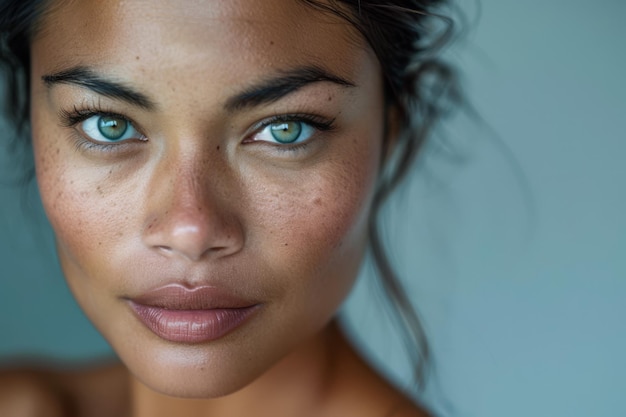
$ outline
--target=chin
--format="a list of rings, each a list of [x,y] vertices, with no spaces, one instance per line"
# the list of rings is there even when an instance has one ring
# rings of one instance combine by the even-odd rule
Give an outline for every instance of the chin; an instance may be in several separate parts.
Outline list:
[[[248,357],[238,358],[232,355],[223,355],[219,352],[210,352],[214,349],[203,349],[195,347],[175,347],[158,351],[153,350],[143,356],[143,361],[136,358],[121,358],[135,378],[150,389],[164,395],[185,398],[209,399],[225,396],[238,391],[250,384],[266,371],[273,363],[268,364],[261,360]]]
[[[169,342],[141,329],[137,331],[119,331],[114,338],[104,328],[104,334],[122,361],[137,380],[150,389],[164,395],[185,398],[210,399],[230,395],[246,387],[265,374],[297,348],[302,338],[307,338],[304,332],[290,331],[291,337],[281,337],[260,320],[246,325],[222,338],[207,343],[185,344]],[[305,326],[306,334],[315,333],[321,328],[312,329]]]
[[[145,380],[138,377],[137,378],[141,383],[153,391],[168,396],[187,399],[213,399],[230,395],[244,388],[257,378],[252,378],[217,378],[213,375],[196,375],[192,372],[184,372],[176,373],[174,372],[165,377],[153,377]]]

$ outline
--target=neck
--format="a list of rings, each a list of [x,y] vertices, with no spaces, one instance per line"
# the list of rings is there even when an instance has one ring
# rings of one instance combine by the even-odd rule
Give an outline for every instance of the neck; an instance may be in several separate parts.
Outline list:
[[[166,396],[152,391],[134,378],[132,384],[132,417],[155,417],[177,415],[183,415],[191,417],[217,416],[224,417],[240,417],[253,415],[261,417],[268,416],[276,417],[298,415],[302,416],[320,414],[315,410],[320,410],[328,401],[330,394],[330,388],[334,386],[337,378],[336,365],[347,346],[345,339],[335,323],[332,323],[312,339],[303,344],[246,387],[230,395],[213,399],[184,399]]]

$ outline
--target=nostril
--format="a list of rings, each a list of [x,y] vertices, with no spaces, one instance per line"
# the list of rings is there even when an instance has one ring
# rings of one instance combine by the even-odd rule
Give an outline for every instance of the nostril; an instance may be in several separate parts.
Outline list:
[[[181,255],[186,258],[195,261],[202,259],[204,256],[212,253],[217,255],[222,254],[229,252],[229,246],[223,245],[206,248],[203,252],[189,250],[185,248],[177,248],[177,246],[159,245],[154,245],[153,247],[158,253],[169,258]]]
[[[143,237],[144,243],[154,251],[167,258],[183,257],[189,260],[196,261],[206,257],[222,257],[238,251],[243,243],[243,233],[239,221],[226,211],[213,210],[209,211],[203,207],[198,211],[198,206],[178,202],[175,211],[170,210],[157,219],[157,215],[146,220]]]
[[[156,249],[166,254],[170,254],[174,251],[173,250],[171,247],[163,245],[158,245],[157,244]]]

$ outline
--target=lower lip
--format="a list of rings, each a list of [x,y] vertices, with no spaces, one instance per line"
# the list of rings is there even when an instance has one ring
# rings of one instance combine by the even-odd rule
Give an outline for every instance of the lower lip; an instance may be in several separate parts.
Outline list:
[[[140,321],[154,333],[161,338],[172,342],[183,343],[202,343],[219,339],[240,326],[259,308],[258,304],[249,307],[200,310],[174,310],[151,306],[147,306],[130,302],[130,304]]]

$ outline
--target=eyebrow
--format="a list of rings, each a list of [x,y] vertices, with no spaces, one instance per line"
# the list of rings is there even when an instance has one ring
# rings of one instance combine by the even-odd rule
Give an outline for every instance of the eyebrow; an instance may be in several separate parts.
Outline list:
[[[354,83],[342,77],[335,75],[320,67],[316,66],[304,66],[280,72],[278,76],[270,78],[248,88],[236,95],[226,101],[224,107],[227,111],[231,112],[274,102],[310,84],[321,82],[330,82],[345,87],[356,87]]]
[[[244,109],[274,102],[310,84],[321,82],[330,82],[345,87],[356,87],[354,83],[317,66],[304,66],[282,71],[277,76],[270,78],[248,88],[227,100],[223,108],[230,112],[239,111]],[[128,86],[101,76],[91,69],[83,66],[78,66],[42,76],[43,82],[49,87],[59,84],[68,84],[86,88],[106,97],[123,101],[135,106],[151,111],[157,108],[156,104],[146,95]]]
[[[78,66],[55,73],[42,76],[43,81],[49,88],[56,84],[68,84],[75,85],[86,88],[106,97],[123,101],[133,105],[150,111],[156,109],[157,105],[144,94],[128,86],[113,80],[107,79],[99,75],[91,69],[83,66]]]

